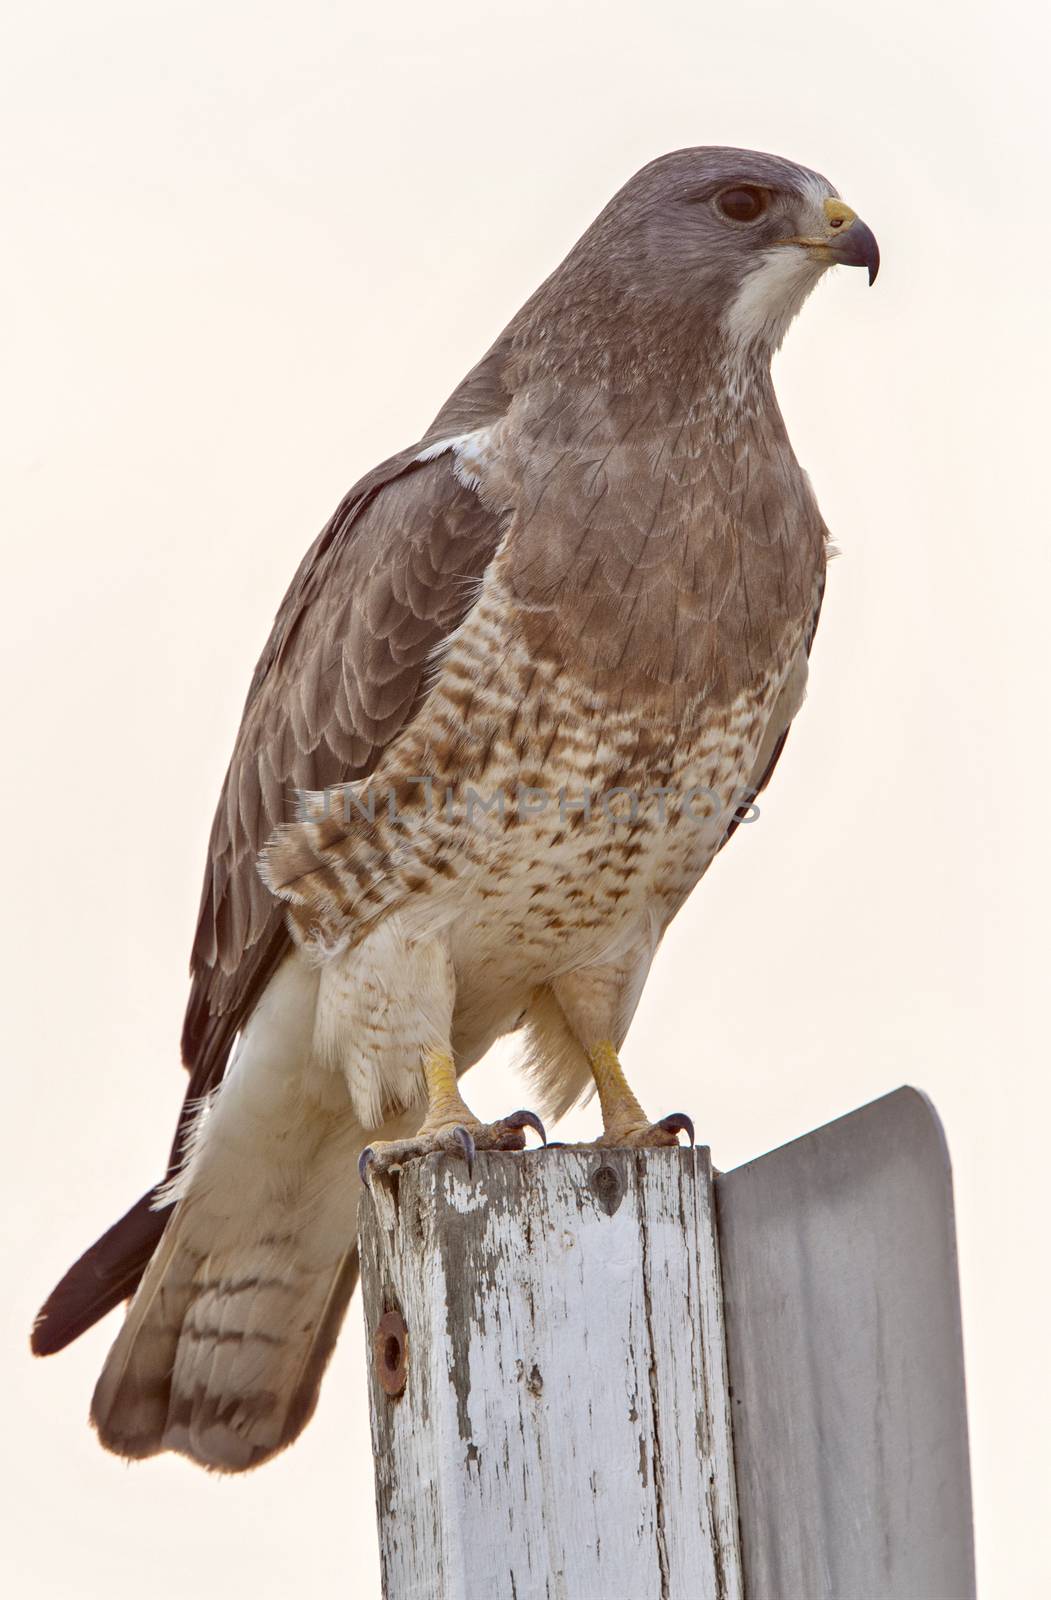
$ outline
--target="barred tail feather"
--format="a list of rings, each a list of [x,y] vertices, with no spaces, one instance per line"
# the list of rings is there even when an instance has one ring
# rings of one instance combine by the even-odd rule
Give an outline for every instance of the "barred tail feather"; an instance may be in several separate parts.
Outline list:
[[[201,1114],[185,1170],[173,1187],[177,1204],[107,1361],[93,1399],[92,1419],[104,1446],[134,1459],[172,1449],[215,1471],[238,1472],[259,1464],[293,1441],[308,1420],[356,1278],[357,1157],[369,1138],[350,1111],[346,1087],[334,1074],[319,1080],[309,1069],[318,976],[297,956],[290,956],[272,980],[250,1020],[225,1082]]]
[[[250,1204],[218,1234],[217,1219],[191,1187],[176,1209],[108,1359],[93,1399],[92,1418],[104,1446],[132,1459],[171,1449],[215,1470],[235,1472],[260,1464],[293,1440],[308,1421],[355,1282],[356,1153],[366,1141],[356,1125],[332,1141],[331,1158],[339,1146],[346,1160],[329,1160],[331,1183],[324,1197],[254,1210]]]

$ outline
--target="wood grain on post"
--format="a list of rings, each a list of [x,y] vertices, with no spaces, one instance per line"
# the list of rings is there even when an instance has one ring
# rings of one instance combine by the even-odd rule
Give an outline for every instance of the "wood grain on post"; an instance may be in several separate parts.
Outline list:
[[[370,1353],[370,1391],[384,1597],[392,1600],[741,1600],[741,1581],[718,1257],[708,1150],[629,1152],[570,1147],[515,1155],[478,1155],[472,1176],[458,1157],[428,1157],[391,1180],[377,1180],[361,1209],[362,1286]]]

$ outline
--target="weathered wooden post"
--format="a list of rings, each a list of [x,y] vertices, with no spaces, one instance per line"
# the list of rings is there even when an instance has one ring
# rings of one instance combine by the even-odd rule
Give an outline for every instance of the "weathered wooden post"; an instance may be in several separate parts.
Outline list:
[[[903,1090],[713,1181],[706,1149],[632,1153],[580,1147],[478,1157],[472,1178],[459,1158],[431,1158],[375,1185],[361,1212],[361,1248],[384,1600],[970,1600],[974,1587],[965,1407],[949,1162],[937,1118],[923,1096]]]
[[[406,1170],[395,1185],[377,1184],[361,1230],[365,1315],[372,1342],[371,1398],[384,1596],[400,1600],[737,1600],[741,1587],[711,1169],[706,1149],[636,1153],[562,1147],[515,1156],[481,1155],[469,1180],[462,1159],[433,1157]]]

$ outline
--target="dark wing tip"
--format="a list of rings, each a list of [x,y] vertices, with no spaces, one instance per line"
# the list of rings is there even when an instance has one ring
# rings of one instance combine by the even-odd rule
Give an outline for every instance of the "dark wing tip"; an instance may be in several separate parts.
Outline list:
[[[161,1237],[171,1208],[154,1211],[155,1189],[146,1194],[74,1263],[45,1301],[34,1322],[29,1342],[34,1355],[45,1356],[58,1353],[133,1293]]]

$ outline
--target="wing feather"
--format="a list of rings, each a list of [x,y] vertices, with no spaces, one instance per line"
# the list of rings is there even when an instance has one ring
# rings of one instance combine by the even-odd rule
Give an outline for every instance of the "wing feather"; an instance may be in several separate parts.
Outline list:
[[[787,691],[775,706],[749,791],[749,799],[738,808],[728,827],[720,845],[721,850],[747,815],[752,801],[767,787],[778,764],[802,696],[794,694],[790,686],[786,686]],[[806,663],[808,662],[820,618],[826,578],[822,572],[817,588],[812,615],[803,642]],[[805,691],[805,675],[802,687]]]

